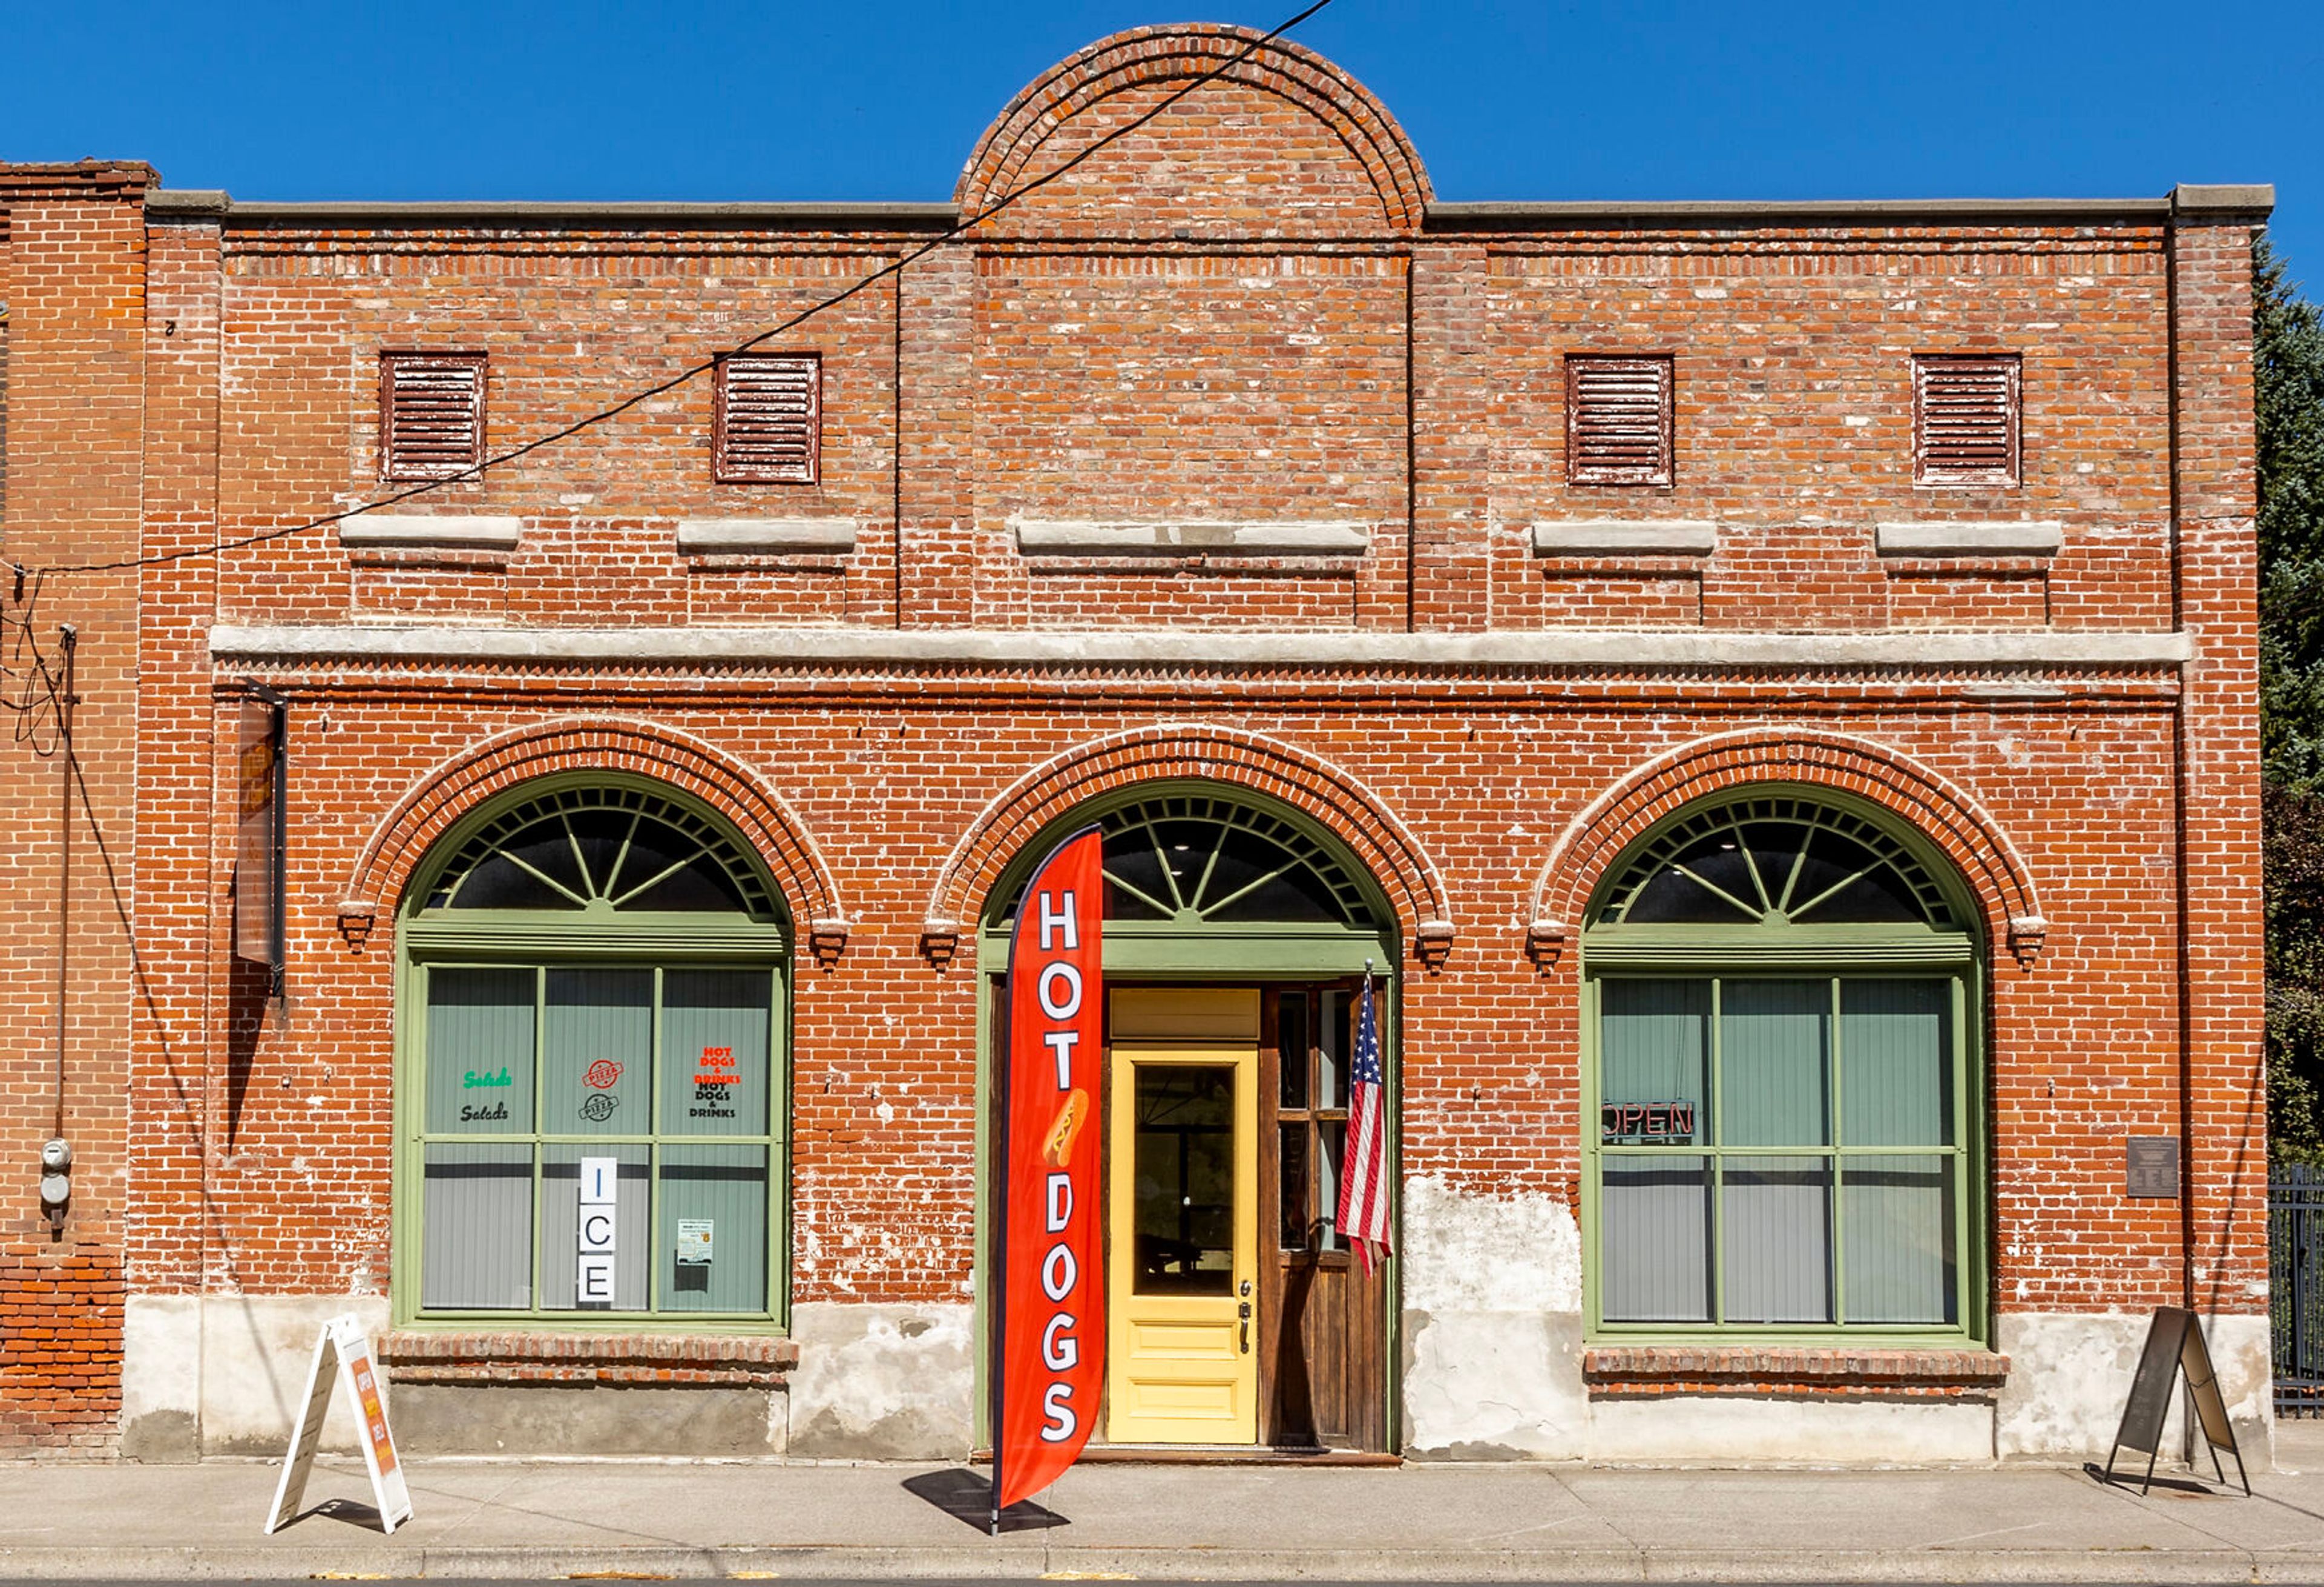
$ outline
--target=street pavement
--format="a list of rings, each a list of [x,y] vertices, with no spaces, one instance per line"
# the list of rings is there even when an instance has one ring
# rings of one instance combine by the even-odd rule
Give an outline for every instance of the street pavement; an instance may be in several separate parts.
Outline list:
[[[273,1462],[215,1460],[187,1467],[19,1461],[0,1465],[0,1577],[87,1579],[912,1577],[1526,1581],[2324,1582],[2324,1424],[2285,1424],[2278,1429],[2276,1470],[2254,1477],[2256,1498],[2178,1470],[2160,1470],[2153,1493],[2102,1485],[2083,1467],[1750,1470],[1586,1465],[1407,1465],[1399,1469],[1084,1464],[988,1537],[982,1471],[880,1464],[408,1459],[414,1518],[383,1535],[359,1462],[318,1460],[299,1518],[271,1537],[262,1531],[278,1473]]]

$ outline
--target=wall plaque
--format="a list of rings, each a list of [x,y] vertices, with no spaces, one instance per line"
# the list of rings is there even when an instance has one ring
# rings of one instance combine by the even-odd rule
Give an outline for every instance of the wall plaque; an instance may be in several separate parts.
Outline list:
[[[2180,1194],[2180,1142],[2176,1136],[2129,1136],[2126,1149],[2126,1196],[2132,1198],[2176,1198]]]

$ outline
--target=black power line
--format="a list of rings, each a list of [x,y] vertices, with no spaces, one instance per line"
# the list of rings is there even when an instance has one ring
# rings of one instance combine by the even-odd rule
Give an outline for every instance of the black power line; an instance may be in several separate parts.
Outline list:
[[[1327,7],[1333,0],[1315,0],[1266,33],[1250,41],[1231,58],[1172,92],[1151,108],[1101,137],[1050,171],[1014,189],[928,241],[821,301],[715,356],[626,397],[605,408],[448,475],[343,510],[239,537],[147,556],[31,569],[9,560],[7,564],[21,577],[27,573],[86,573],[170,564],[284,538],[406,502],[450,484],[482,477],[487,470],[511,463],[611,419],[715,368],[718,358],[746,351],[853,298],[1027,197],[1057,180],[1108,146],[1148,124],[1192,93],[1231,71],[1264,46]]]

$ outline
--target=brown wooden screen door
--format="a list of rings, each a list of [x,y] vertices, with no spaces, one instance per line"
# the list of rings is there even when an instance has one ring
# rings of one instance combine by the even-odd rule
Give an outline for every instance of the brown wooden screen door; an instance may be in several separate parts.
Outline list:
[[[1268,989],[1262,1002],[1260,1095],[1260,1280],[1259,1442],[1280,1448],[1324,1448],[1377,1452],[1387,1450],[1385,1269],[1367,1277],[1334,1226],[1348,1101],[1348,1075],[1359,982]]]

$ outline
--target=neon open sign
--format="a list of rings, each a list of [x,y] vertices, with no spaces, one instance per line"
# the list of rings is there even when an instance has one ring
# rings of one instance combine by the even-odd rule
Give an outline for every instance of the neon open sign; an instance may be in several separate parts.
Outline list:
[[[1692,1142],[1695,1133],[1695,1103],[1689,1101],[1666,1101],[1609,1103],[1601,1104],[1601,1141],[1608,1142],[1624,1143]]]

